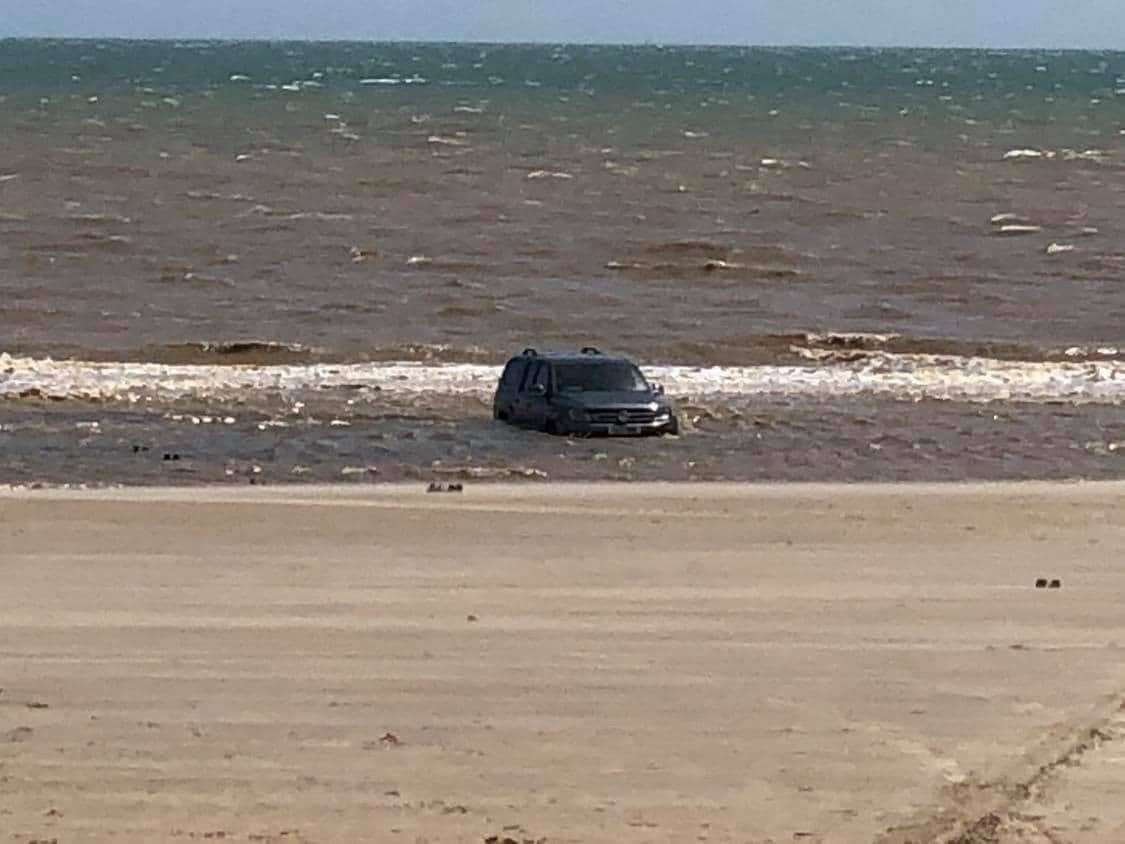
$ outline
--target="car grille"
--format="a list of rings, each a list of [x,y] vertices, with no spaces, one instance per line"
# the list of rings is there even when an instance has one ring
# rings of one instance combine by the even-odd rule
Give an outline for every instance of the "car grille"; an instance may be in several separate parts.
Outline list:
[[[590,422],[598,424],[651,424],[655,419],[656,415],[654,411],[646,409],[591,409],[589,413]]]

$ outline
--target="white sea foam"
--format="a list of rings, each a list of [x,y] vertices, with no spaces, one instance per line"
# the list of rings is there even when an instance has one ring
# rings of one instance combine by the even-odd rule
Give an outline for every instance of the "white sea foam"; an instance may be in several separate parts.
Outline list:
[[[1095,149],[1077,150],[1066,148],[1059,150],[1041,150],[1029,148],[1009,150],[1003,154],[1003,159],[1007,161],[1020,161],[1053,160],[1061,158],[1065,161],[1089,161],[1099,163],[1103,163],[1109,158],[1109,154],[1103,150]]]
[[[977,402],[1004,401],[1125,404],[1125,361],[1010,362],[986,358],[872,352],[843,355],[825,352],[807,366],[777,365],[738,367],[646,366],[648,377],[665,385],[670,394],[685,398],[776,396],[824,399],[869,395],[902,400],[932,399]],[[170,400],[188,398],[234,398],[254,394],[340,388],[377,388],[390,395],[434,394],[483,398],[490,396],[499,374],[498,367],[468,364],[377,363],[248,366],[244,365],[164,365],[149,363],[97,363],[18,357],[2,354],[0,358],[0,399],[35,396],[63,399],[125,400]]]
[[[456,137],[445,137],[437,135],[432,135],[427,138],[428,143],[435,145],[454,146],[467,146],[468,142],[462,138]]]
[[[534,170],[528,173],[526,178],[530,180],[549,179],[569,180],[574,178],[573,174],[561,171]]]

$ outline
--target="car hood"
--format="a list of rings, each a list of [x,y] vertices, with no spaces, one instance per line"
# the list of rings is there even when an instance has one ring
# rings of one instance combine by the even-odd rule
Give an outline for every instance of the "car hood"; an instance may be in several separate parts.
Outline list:
[[[670,403],[662,397],[650,392],[616,391],[589,391],[579,392],[560,392],[556,400],[561,404],[572,405],[578,407],[593,408],[648,409],[654,404],[664,408]]]

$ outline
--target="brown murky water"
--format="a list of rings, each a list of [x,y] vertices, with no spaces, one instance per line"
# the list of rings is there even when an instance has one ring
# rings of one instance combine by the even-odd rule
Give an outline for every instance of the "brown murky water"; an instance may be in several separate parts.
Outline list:
[[[667,50],[320,45],[193,45],[0,42],[0,350],[17,356],[216,364],[410,360],[493,363],[524,345],[565,348],[594,343],[653,363],[741,366],[801,362],[792,346],[806,331],[897,334],[882,351],[1026,360],[1125,360],[1123,117],[1116,97],[1125,58],[1116,54]],[[492,427],[475,398],[380,403],[346,429],[187,428],[164,417],[168,409],[9,399],[0,401],[1,480],[223,480],[227,463],[262,465],[263,478],[335,477],[346,468],[380,463],[385,477],[434,470],[433,461],[540,468],[552,477],[927,478],[1121,475],[1124,410],[1117,399],[1090,407],[848,401],[712,401],[693,432],[675,443],[560,443]],[[192,468],[155,466],[116,447],[135,444],[193,453]],[[269,418],[290,398],[245,400]],[[202,404],[189,414],[246,416]],[[100,419],[100,435],[71,425]]]

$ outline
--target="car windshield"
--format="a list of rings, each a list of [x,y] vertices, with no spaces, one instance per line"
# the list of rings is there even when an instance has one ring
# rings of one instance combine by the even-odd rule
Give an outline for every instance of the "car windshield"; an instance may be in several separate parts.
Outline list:
[[[555,368],[556,386],[559,391],[568,392],[574,391],[641,392],[649,390],[649,386],[640,371],[632,364],[621,362],[600,362],[592,363],[558,364]]]

